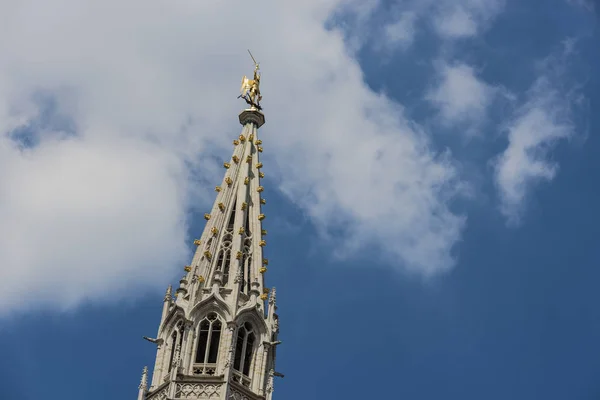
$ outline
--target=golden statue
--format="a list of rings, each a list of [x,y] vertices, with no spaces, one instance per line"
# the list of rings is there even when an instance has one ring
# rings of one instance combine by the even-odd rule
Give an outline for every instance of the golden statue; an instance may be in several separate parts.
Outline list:
[[[252,55],[248,49],[248,51],[255,65],[253,79],[249,79],[245,76],[242,78],[241,93],[237,98],[242,98],[252,107],[261,110],[260,101],[262,98],[259,87],[260,83],[259,65],[256,61]]]

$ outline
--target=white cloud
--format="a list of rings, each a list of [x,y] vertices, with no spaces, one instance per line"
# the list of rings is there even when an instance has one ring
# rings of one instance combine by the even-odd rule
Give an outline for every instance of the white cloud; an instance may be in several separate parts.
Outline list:
[[[477,77],[473,67],[461,63],[449,64],[442,61],[437,63],[437,69],[439,77],[437,86],[431,89],[426,95],[426,99],[439,109],[442,124],[468,123],[476,126],[485,119],[488,107],[494,99],[498,90]]]
[[[352,52],[357,52],[361,47],[369,46],[376,50],[387,52],[399,49],[404,51],[413,45],[418,35],[418,29],[425,28],[432,30],[444,39],[451,40],[472,37],[488,29],[494,19],[504,8],[505,0],[406,0],[390,5],[377,0],[364,1],[360,0],[343,0],[336,11],[333,20],[338,25],[344,27],[346,44]]]
[[[413,43],[415,36],[415,31],[416,13],[409,11],[401,13],[398,19],[388,24],[384,25],[382,43],[386,48],[396,48],[398,47],[406,49]]]
[[[448,39],[457,39],[475,36],[483,30],[487,29],[490,22],[504,7],[504,0],[462,0],[456,1],[453,0],[439,3],[438,10],[435,15],[434,20],[434,27],[439,35]]]
[[[466,37],[475,35],[477,32],[477,24],[474,20],[473,15],[460,6],[457,6],[446,15],[442,15],[438,16],[437,25],[437,30],[441,35],[454,38]]]
[[[382,250],[393,262],[393,267],[429,275],[452,267],[450,251],[459,239],[464,220],[450,211],[446,204],[460,186],[450,156],[433,154],[423,131],[403,116],[401,107],[367,89],[357,62],[349,57],[339,32],[322,27],[339,2],[306,1],[293,3],[268,0],[250,7],[243,1],[220,2],[143,0],[58,1],[26,0],[0,3],[0,245],[0,314],[36,307],[74,307],[84,299],[95,300],[131,295],[144,288],[163,286],[173,270],[187,262],[185,235],[187,209],[198,201],[194,174],[206,174],[217,183],[222,172],[199,156],[211,153],[229,157],[230,139],[240,132],[235,118],[244,103],[235,100],[241,75],[252,72],[245,48],[250,47],[261,62],[265,111],[268,121],[263,130],[266,174],[273,175],[278,165],[283,191],[301,206],[324,234],[342,223],[340,248],[352,252],[364,247]],[[35,94],[47,93],[71,128],[47,122]],[[19,149],[7,133],[19,126],[38,131],[39,143],[31,149]],[[60,132],[75,129],[75,135]]]
[[[591,12],[595,12],[595,6],[593,2],[593,0],[566,0],[568,4],[575,6],[581,7]]]
[[[529,90],[526,101],[516,110],[514,118],[507,122],[505,129],[508,133],[508,145],[505,151],[494,161],[496,184],[500,192],[502,214],[506,217],[509,224],[519,224],[523,212],[525,200],[535,184],[541,181],[551,181],[557,173],[558,163],[550,159],[550,152],[560,140],[572,137],[576,133],[571,112],[579,99],[572,87],[567,89],[564,84],[564,62],[573,50],[573,41],[565,41],[564,52],[559,56],[551,56],[540,65],[540,74]]]

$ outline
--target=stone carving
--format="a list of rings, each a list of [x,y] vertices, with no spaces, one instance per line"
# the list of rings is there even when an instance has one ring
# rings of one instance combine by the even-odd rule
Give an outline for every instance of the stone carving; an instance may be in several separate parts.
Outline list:
[[[222,384],[212,384],[190,383],[178,383],[176,386],[176,390],[175,397],[179,399],[216,399],[220,398]]]
[[[230,392],[229,396],[229,400],[252,400],[248,396],[234,389],[231,389]]]
[[[167,400],[168,396],[168,386],[167,386],[165,387],[164,387],[158,391],[153,393],[146,398],[148,400]]]
[[[268,376],[267,386],[266,389],[267,393],[272,393],[274,390],[274,377],[275,373],[274,369],[271,368],[269,371]]]

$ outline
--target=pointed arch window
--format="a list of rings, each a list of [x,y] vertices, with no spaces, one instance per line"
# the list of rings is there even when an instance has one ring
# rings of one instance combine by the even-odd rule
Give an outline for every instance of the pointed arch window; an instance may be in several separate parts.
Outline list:
[[[198,341],[196,349],[195,364],[193,369],[194,374],[207,375],[214,375],[216,370],[216,365],[218,358],[219,347],[222,327],[222,324],[218,317],[215,313],[210,313],[199,323]]]
[[[218,256],[216,269],[222,272],[222,277],[223,285],[227,285],[229,277],[229,273],[231,261],[231,258],[232,234],[228,232],[224,235],[222,244]]]
[[[227,285],[229,279],[229,275],[231,259],[231,251],[228,249],[225,254],[225,262],[223,270],[223,285]]]
[[[170,372],[175,362],[175,354],[177,346],[181,349],[182,342],[183,336],[183,332],[177,331],[179,330],[174,330],[171,336],[171,339],[170,343],[171,348],[169,360],[169,364],[168,371]]]
[[[244,293],[248,294],[250,293],[252,276],[251,275],[252,255],[251,251],[252,239],[248,237],[243,241],[243,254],[241,262],[242,271],[243,275],[242,290]]]
[[[235,216],[236,212],[236,207],[237,201],[238,200],[234,201],[234,204],[232,208],[230,217],[228,223],[227,230],[232,231],[234,227]]]
[[[245,229],[247,236],[251,236],[252,234],[250,227],[250,222],[249,217],[250,219],[250,213],[248,209],[245,214]]]
[[[252,362],[252,358],[254,351],[254,347],[256,339],[256,335],[250,323],[246,322],[238,328],[238,333],[236,343],[234,362],[233,366],[235,370],[240,372],[247,377],[250,375],[250,369]],[[241,383],[245,384],[246,380],[242,379]]]

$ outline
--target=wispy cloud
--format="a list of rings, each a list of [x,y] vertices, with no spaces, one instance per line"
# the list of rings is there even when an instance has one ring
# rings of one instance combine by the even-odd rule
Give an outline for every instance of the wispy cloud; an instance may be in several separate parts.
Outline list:
[[[434,15],[434,26],[438,34],[443,37],[449,39],[458,39],[474,36],[489,27],[490,22],[504,7],[504,0],[460,0],[458,1],[448,1],[439,3],[439,6]]]
[[[455,38],[466,37],[475,35],[477,32],[478,25],[472,14],[459,5],[445,14],[438,15],[436,22],[437,32],[446,37]]]
[[[433,30],[441,38],[448,41],[472,37],[483,32],[489,28],[494,19],[504,8],[505,0],[410,0],[399,2],[392,7],[379,0],[366,1],[348,0],[340,3],[334,15],[333,22],[343,28],[347,43],[351,49],[355,51],[367,45],[379,50],[389,51],[394,50],[405,50],[413,45],[419,29]]]
[[[386,48],[401,48],[405,49],[412,45],[416,32],[415,24],[417,17],[415,12],[410,11],[401,12],[399,18],[387,24],[383,28],[383,35],[381,43]]]
[[[581,7],[591,12],[592,12],[596,11],[597,7],[597,5],[595,5],[593,0],[566,0],[567,2],[568,3],[572,5]]]
[[[426,98],[430,103],[439,109],[441,122],[446,125],[467,123],[472,128],[476,128],[486,117],[488,108],[497,93],[497,89],[489,85],[478,77],[473,67],[463,63],[456,63],[450,64],[444,61],[437,61],[436,66],[438,76],[437,84],[428,91]],[[466,129],[465,132],[473,132],[473,129]]]
[[[538,182],[551,181],[556,175],[559,165],[551,159],[551,152],[559,141],[573,136],[576,132],[572,116],[573,109],[582,99],[575,86],[568,85],[566,64],[573,49],[573,43],[567,40],[561,53],[547,58],[539,65],[539,76],[531,86],[522,105],[517,109],[513,118],[505,124],[508,137],[508,146],[495,161],[496,184],[500,193],[501,211],[510,224],[518,224],[521,219],[527,195]]]

